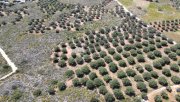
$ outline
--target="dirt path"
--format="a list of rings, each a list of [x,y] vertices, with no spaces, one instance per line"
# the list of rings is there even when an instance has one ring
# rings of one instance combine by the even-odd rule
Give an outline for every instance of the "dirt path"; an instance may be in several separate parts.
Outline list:
[[[5,52],[4,52],[2,48],[0,48],[0,52],[4,59],[6,60],[8,65],[11,66],[12,70],[12,72],[6,75],[1,78],[0,79],[1,80],[2,80],[10,76],[18,70],[16,69],[18,69],[15,65],[9,58]]]

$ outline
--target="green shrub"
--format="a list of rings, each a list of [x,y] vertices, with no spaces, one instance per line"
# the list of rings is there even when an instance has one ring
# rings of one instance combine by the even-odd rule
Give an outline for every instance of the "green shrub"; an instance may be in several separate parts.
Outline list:
[[[71,54],[72,58],[76,58],[77,54],[76,56],[76,53],[72,52]]]
[[[164,86],[167,86],[168,84],[168,83],[165,77],[162,76],[158,78],[159,85],[160,84]]]
[[[171,49],[169,48],[165,48],[164,51],[165,54],[169,54],[171,51]]]
[[[96,73],[92,72],[89,74],[89,78],[92,80],[94,80],[96,77],[97,79],[97,77]]]
[[[83,66],[81,69],[81,71],[84,73],[82,74],[88,75],[90,72],[90,70],[88,66]]]
[[[76,78],[72,80],[73,85],[76,87],[80,86],[81,84],[78,78]]]
[[[132,47],[130,44],[126,44],[124,47],[125,52],[126,51],[130,51]]]
[[[76,57],[76,60],[77,64],[81,64],[80,65],[84,63],[84,59],[83,61],[82,57],[78,57],[80,56]]]
[[[153,71],[150,72],[150,73],[152,77],[156,79],[157,78],[159,77],[157,72]]]
[[[91,68],[96,69],[98,69],[99,66],[96,60],[94,62],[93,60],[90,64]]]
[[[104,95],[108,92],[105,86],[103,85],[99,87],[99,93]]]
[[[109,64],[110,62],[111,64],[112,60],[110,56],[105,56],[104,58],[105,62]]]
[[[96,53],[95,52],[92,56],[94,60],[96,60],[100,58],[99,54]]]
[[[74,71],[72,70],[68,70],[65,72],[65,76],[68,78],[72,77],[74,75]]]
[[[114,79],[109,82],[111,83],[109,83],[111,88],[114,89],[120,88],[120,84],[119,84],[118,80]]]
[[[104,67],[106,65],[103,59],[98,59],[97,61],[98,67]]]
[[[61,60],[65,60],[66,61],[68,59],[66,55],[67,54],[62,54],[61,56]]]
[[[148,64],[145,64],[145,69],[149,72],[153,70],[152,66]]]
[[[132,85],[130,80],[127,78],[123,78],[122,81],[123,85],[126,86],[131,86]]]
[[[130,52],[132,56],[137,56],[137,51],[133,49],[131,49]]]
[[[108,51],[109,54],[113,55],[115,52],[116,51],[112,48],[109,48]]]
[[[150,51],[148,47],[144,47],[143,50],[144,53],[148,53]]]
[[[156,95],[154,98],[154,101],[157,102],[162,102],[161,96],[160,95]]]
[[[125,99],[125,98],[122,92],[118,89],[114,89],[113,91],[114,95],[116,98],[116,99],[121,100]]]
[[[149,85],[149,87],[156,89],[158,86],[157,87],[157,82],[153,79],[152,79],[148,81]]]
[[[109,63],[109,68],[111,72],[115,73],[118,69],[117,65],[113,62]]]
[[[89,80],[89,79],[85,77],[86,78],[81,78],[80,81],[81,85],[84,85],[85,86],[87,81]]]
[[[60,60],[58,64],[60,67],[65,67],[66,66],[66,62],[64,60]]]
[[[91,60],[90,56],[88,55],[84,55],[83,57],[85,61],[85,62],[89,63]]]
[[[138,82],[137,85],[137,89],[138,89],[142,92],[147,92],[147,88],[145,84],[142,82]]]
[[[41,96],[42,93],[40,89],[38,89],[34,91],[33,94],[35,97]]]
[[[178,64],[172,63],[171,65],[170,63],[170,68],[172,71],[179,72],[179,68]]]
[[[77,77],[82,78],[84,75],[83,71],[81,69],[77,69],[75,72],[77,76]]]
[[[112,94],[108,93],[106,93],[105,96],[105,101],[108,102],[114,102],[115,100],[114,96]]]
[[[168,54],[168,57],[175,61],[177,60],[177,56],[176,53],[172,52]]]
[[[135,63],[135,62],[134,58],[130,56],[130,57],[127,58],[127,60],[130,65],[134,65]]]
[[[113,53],[113,58],[117,61],[121,60],[121,56],[119,54],[115,53],[114,55]]]
[[[94,82],[92,80],[88,80],[86,83],[86,87],[91,90],[93,90],[95,87]]]
[[[136,68],[139,73],[143,73],[144,71],[143,67],[141,65],[137,65]]]
[[[155,59],[155,57],[154,53],[150,52],[147,53],[148,58],[153,59]]]
[[[180,50],[177,50],[176,53],[179,57],[180,55]]]
[[[97,88],[98,87],[105,84],[103,82],[101,79],[97,78],[95,78],[94,80],[94,84]]]
[[[66,89],[66,84],[62,82],[59,82],[58,85],[59,90],[62,91]]]
[[[133,69],[128,68],[126,71],[126,74],[131,77],[133,77],[137,74],[136,73]]]
[[[169,69],[165,68],[162,70],[162,74],[163,74],[168,77],[172,76],[171,75],[171,73]]]
[[[151,50],[149,51],[153,51],[157,48],[153,45],[151,44],[147,47]]]
[[[156,57],[162,57],[162,55],[160,51],[156,50],[153,51],[153,52]]]
[[[108,74],[108,73],[107,69],[103,67],[99,67],[99,73],[104,76],[104,75]]]
[[[117,46],[116,49],[117,52],[120,53],[123,51],[122,47],[121,46]]]
[[[135,75],[134,78],[135,81],[138,82],[143,82],[143,77],[142,79],[141,75]]]
[[[143,55],[138,54],[137,57],[136,57],[138,62],[145,62],[145,59]]]
[[[128,52],[124,52],[126,51],[122,52],[123,57],[126,58],[130,56],[130,53]]]
[[[162,65],[160,61],[159,60],[155,60],[154,62],[153,60],[153,66],[158,69],[162,69]]]
[[[165,64],[169,65],[170,63],[170,59],[167,57],[162,57],[163,61],[164,59]]]
[[[109,83],[112,79],[109,75],[105,75],[103,78],[105,82]]]
[[[121,79],[127,77],[126,73],[123,71],[118,71],[117,73],[117,77]]]
[[[131,86],[128,86],[125,91],[126,94],[130,96],[135,96],[135,92]]]
[[[171,80],[173,83],[178,85],[179,83],[180,85],[180,77],[176,76],[173,76],[172,75]]]
[[[122,67],[126,67],[127,66],[125,61],[124,60],[120,60],[119,62],[119,66]]]
[[[168,100],[169,98],[166,92],[162,91],[164,92],[161,92],[161,95],[163,99]]]
[[[101,51],[99,54],[101,58],[103,58],[108,55],[106,53],[105,51]]]
[[[68,61],[69,65],[74,66],[76,66],[76,61],[75,63],[74,57],[73,59],[72,57],[68,59]]]
[[[151,74],[148,72],[144,72],[143,75],[144,80],[148,81],[149,80],[151,79]]]

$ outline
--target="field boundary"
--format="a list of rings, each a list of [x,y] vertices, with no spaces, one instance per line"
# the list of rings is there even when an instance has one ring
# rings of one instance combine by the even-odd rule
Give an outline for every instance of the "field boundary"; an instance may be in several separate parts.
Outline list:
[[[8,56],[2,48],[0,46],[0,52],[2,56],[6,61],[9,66],[11,67],[12,71],[12,72],[0,78],[0,81],[5,79],[15,73],[16,73],[16,72],[18,69],[15,65],[9,58]]]

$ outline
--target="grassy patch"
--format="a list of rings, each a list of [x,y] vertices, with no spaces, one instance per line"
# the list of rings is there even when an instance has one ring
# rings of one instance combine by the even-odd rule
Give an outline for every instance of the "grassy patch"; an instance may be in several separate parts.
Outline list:
[[[87,89],[83,88],[78,88],[70,87],[72,88],[68,88],[64,91],[62,91],[58,93],[60,97],[59,101],[62,102],[65,100],[68,102],[74,102],[78,101],[89,102],[92,97],[96,97],[97,95],[96,96],[95,92],[89,91]]]
[[[176,31],[178,32],[166,32],[164,33],[167,37],[172,39],[178,43],[180,43],[180,31]]]
[[[119,0],[123,5],[127,6],[131,6],[133,4],[133,0]]]
[[[168,4],[164,5],[160,5],[156,3],[150,3],[149,7],[148,5],[146,16],[145,14],[142,18],[145,22],[150,22],[163,20],[167,20],[176,19],[180,18],[180,12],[178,12],[175,8],[171,7],[172,6]],[[161,11],[158,11],[159,10]]]

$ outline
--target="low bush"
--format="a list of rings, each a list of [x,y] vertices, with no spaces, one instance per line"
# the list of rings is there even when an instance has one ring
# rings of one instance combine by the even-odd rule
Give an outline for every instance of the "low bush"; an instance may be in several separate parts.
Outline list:
[[[126,67],[127,66],[125,61],[124,60],[120,60],[119,62],[119,66],[122,67]]]
[[[112,94],[108,93],[106,93],[104,97],[105,97],[105,101],[108,102],[114,102],[115,100],[114,96]]]
[[[118,89],[114,89],[113,91],[114,95],[116,98],[116,99],[121,100],[125,99],[125,98],[122,92]]]
[[[137,74],[136,73],[133,69],[128,68],[126,71],[126,74],[131,77],[133,77]]]
[[[113,58],[117,61],[121,60],[121,56],[119,54],[115,53],[114,55],[113,53]]]
[[[74,75],[74,71],[72,70],[68,70],[65,72],[65,76],[68,78],[72,77]]]
[[[148,64],[145,64],[145,69],[149,72],[153,70],[152,66]]]
[[[118,71],[117,73],[117,77],[121,79],[127,77],[126,73],[123,71]]]
[[[133,88],[131,86],[127,86],[129,87],[126,87],[125,93],[130,96],[135,96],[135,92]]]
[[[105,86],[103,85],[99,87],[99,93],[104,95],[108,92]]]
[[[168,100],[169,98],[166,92],[162,91],[164,92],[161,92],[161,95],[163,99]]]
[[[84,75],[83,71],[81,69],[77,69],[75,72],[77,76],[77,77],[82,78]]]
[[[80,86],[81,84],[78,78],[76,78],[72,80],[73,85],[76,87]]]
[[[109,83],[112,79],[109,75],[105,75],[103,78],[105,82]]]
[[[151,79],[151,74],[148,72],[144,72],[143,75],[144,80],[148,81],[149,80]]]
[[[88,66],[83,66],[81,69],[81,71],[84,73],[82,74],[88,75],[90,72],[90,70]]]
[[[113,62],[112,61],[109,65],[109,68],[111,72],[115,73],[118,69],[117,65]]]
[[[148,81],[149,85],[149,87],[153,88],[154,89],[158,88],[157,82],[153,79],[152,79]]]
[[[120,84],[119,84],[118,80],[114,79],[112,80],[111,80],[109,84],[111,85],[109,86],[113,89],[117,89],[120,88]]]
[[[160,84],[164,86],[167,86],[168,84],[168,83],[165,77],[162,76],[158,78],[159,85]]]
[[[93,90],[95,87],[94,82],[92,80],[88,80],[86,83],[86,87],[91,90]]]
[[[138,82],[137,84],[137,88],[142,92],[147,92],[148,89],[147,89],[146,85],[142,82]]]
[[[109,64],[110,62],[111,64],[112,60],[110,56],[105,56],[104,58],[105,62]]]
[[[61,92],[62,91],[66,89],[66,84],[62,82],[59,82],[58,84],[58,88]]]
[[[142,79],[141,75],[135,75],[134,78],[135,81],[138,82],[143,82],[143,77]]]
[[[163,74],[168,77],[172,76],[171,75],[171,73],[169,69],[165,68],[162,70],[162,74]]]
[[[162,102],[162,99],[160,95],[157,95],[154,97],[154,101],[157,102]]]
[[[180,69],[179,68],[178,64],[174,63],[173,63],[171,64],[170,65],[170,69],[175,72],[179,72]]]
[[[135,61],[133,57],[128,57],[127,60],[130,65],[134,65],[135,63]]]
[[[177,56],[176,53],[172,52],[168,54],[168,57],[175,61],[177,60]]]
[[[131,86],[132,85],[131,81],[127,78],[123,78],[122,81],[123,85],[126,86]]]
[[[104,76],[105,75],[109,74],[108,73],[107,69],[103,67],[99,67],[98,70],[99,68],[99,73]]]
[[[171,80],[173,83],[178,85],[179,83],[180,85],[180,77],[176,76],[173,76],[172,75]]]
[[[92,81],[93,80],[96,78],[97,78],[97,77],[96,73],[92,72],[90,74],[89,72],[89,77]]]
[[[98,87],[105,84],[103,82],[101,79],[97,78],[95,78],[94,80],[94,84],[97,88]]]

